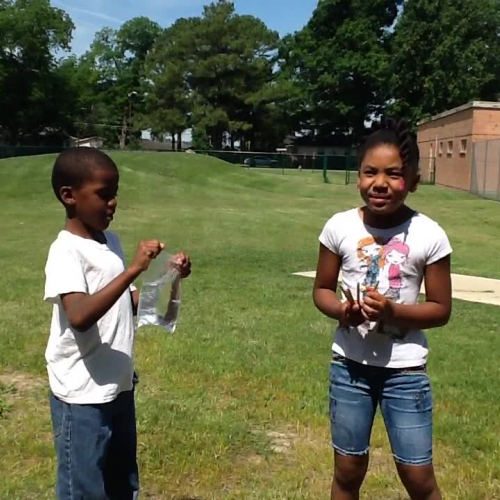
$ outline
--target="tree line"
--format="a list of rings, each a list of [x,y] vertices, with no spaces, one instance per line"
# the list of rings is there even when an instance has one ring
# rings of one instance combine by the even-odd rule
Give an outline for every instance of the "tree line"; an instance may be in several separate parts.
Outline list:
[[[170,137],[174,148],[180,148],[183,131],[192,129],[194,147],[202,149],[238,148],[258,150],[275,150],[288,134],[298,133],[317,138],[351,137],[355,142],[363,132],[366,121],[385,113],[400,114],[414,122],[472,100],[497,100],[500,94],[500,2],[493,0],[321,0],[303,30],[281,37],[256,17],[238,14],[230,0],[218,0],[206,5],[200,17],[183,18],[166,28],[145,17],[132,18],[118,29],[105,28],[98,32],[87,52],[78,57],[70,54],[74,23],[64,10],[51,6],[50,0],[0,0],[0,143],[14,145],[56,142],[70,136],[100,135],[117,148],[131,147],[139,141],[140,130],[147,129],[158,141]]]

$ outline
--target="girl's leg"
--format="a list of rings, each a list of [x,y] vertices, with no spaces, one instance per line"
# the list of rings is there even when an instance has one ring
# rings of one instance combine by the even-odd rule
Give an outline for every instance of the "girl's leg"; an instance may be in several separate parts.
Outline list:
[[[353,456],[345,456],[335,451],[335,461],[334,476],[332,484],[331,495],[331,500],[359,500],[359,492],[367,471],[369,462],[369,454],[355,457]]]
[[[429,381],[425,368],[398,371],[390,370],[385,378],[380,401],[381,408],[399,475],[409,495],[412,500],[440,500],[441,497],[432,466],[432,395]]]
[[[412,500],[441,500],[441,497],[435,476],[433,465],[415,466],[404,465],[396,462],[398,473],[409,495]]]
[[[333,500],[355,500],[359,498],[359,491],[367,471],[369,459],[369,445],[373,421],[378,401],[373,396],[374,391],[371,386],[370,368],[341,358],[335,358],[331,365],[330,380],[330,412],[332,439],[332,444],[335,451],[335,464],[331,495]]]

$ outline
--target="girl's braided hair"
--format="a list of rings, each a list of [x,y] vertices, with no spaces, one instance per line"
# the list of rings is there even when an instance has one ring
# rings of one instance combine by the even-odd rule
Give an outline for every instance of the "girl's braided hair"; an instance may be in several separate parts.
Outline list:
[[[398,148],[400,153],[404,171],[418,176],[420,154],[415,135],[405,120],[396,120],[392,118],[383,118],[378,122],[373,123],[369,133],[364,139],[361,144],[358,155],[358,166],[360,167],[363,160],[369,150],[381,145],[392,145]]]

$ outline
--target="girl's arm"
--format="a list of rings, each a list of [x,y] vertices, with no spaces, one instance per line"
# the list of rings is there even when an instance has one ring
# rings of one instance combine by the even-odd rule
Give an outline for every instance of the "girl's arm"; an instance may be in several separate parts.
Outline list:
[[[316,306],[322,313],[329,317],[337,320],[343,324],[349,324],[353,326],[357,326],[365,320],[361,315],[359,303],[352,305],[347,302],[342,303],[336,293],[341,265],[341,257],[333,253],[327,248],[320,243],[319,255],[315,282],[313,290],[313,299]]]
[[[426,267],[424,278],[426,293],[426,302],[412,305],[396,304],[376,292],[369,292],[364,300],[363,309],[365,316],[372,321],[382,319],[400,326],[421,329],[426,329],[444,326],[449,320],[451,314],[452,302],[450,264],[450,257],[448,256]]]

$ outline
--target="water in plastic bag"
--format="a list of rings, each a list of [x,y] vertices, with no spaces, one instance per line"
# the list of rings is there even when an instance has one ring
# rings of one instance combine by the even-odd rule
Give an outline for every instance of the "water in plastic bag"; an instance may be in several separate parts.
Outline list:
[[[158,326],[162,326],[170,333],[174,333],[176,328],[180,310],[180,295],[181,291],[180,274],[173,260],[173,256],[163,251],[157,258],[152,261],[148,269],[144,274],[144,279],[140,294],[138,310],[138,328],[148,325]]]

